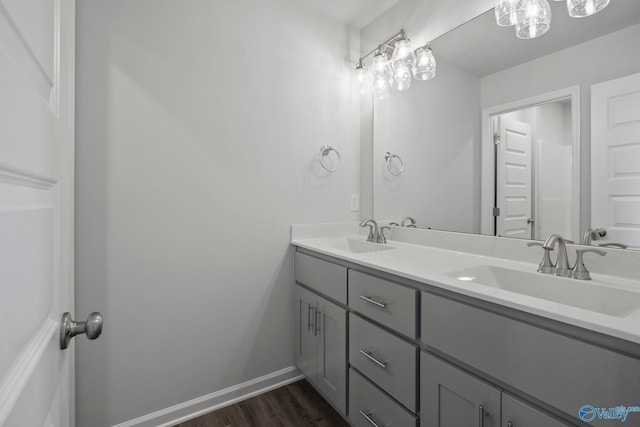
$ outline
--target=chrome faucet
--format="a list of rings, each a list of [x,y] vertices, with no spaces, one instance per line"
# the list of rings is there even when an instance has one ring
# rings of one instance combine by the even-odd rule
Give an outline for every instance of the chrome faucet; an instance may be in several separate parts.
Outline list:
[[[401,224],[402,227],[416,228],[416,220],[411,217],[407,216],[402,219]]]
[[[369,226],[369,233],[366,241],[377,243],[383,243],[378,225],[376,221],[372,219],[365,219],[360,223],[360,227]]]
[[[591,242],[596,240],[600,240],[601,238],[606,236],[607,232],[606,230],[602,228],[595,229],[588,228],[585,232],[583,236],[582,243],[583,245],[587,245],[587,246],[591,245]]]
[[[564,277],[572,277],[572,270],[569,264],[566,247],[566,243],[571,241],[566,241],[563,237],[558,234],[552,234],[545,242],[542,247],[547,250],[553,250],[557,242],[558,245],[558,254],[555,266],[552,270],[554,275]]]

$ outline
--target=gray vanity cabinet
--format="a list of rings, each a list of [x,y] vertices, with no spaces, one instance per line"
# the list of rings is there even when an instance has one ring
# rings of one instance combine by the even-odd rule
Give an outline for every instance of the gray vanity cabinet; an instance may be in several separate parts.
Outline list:
[[[421,427],[500,427],[501,392],[500,390],[426,353],[421,352]]]
[[[347,293],[347,268],[318,258],[313,256],[295,251],[294,277],[296,281],[295,292],[295,329],[296,363],[302,372],[333,405],[344,414],[346,414],[347,353],[346,307]]]
[[[346,413],[346,310],[301,286],[296,285],[294,289],[295,311],[295,360],[298,367],[303,373],[332,404],[344,414]]]

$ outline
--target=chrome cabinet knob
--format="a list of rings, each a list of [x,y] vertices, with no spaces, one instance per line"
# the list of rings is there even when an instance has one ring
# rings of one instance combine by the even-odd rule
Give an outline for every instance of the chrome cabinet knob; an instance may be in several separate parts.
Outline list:
[[[67,312],[63,314],[60,329],[60,346],[62,350],[68,348],[70,340],[77,335],[81,334],[85,334],[89,340],[93,340],[99,337],[102,331],[103,318],[101,314],[97,312],[94,312],[89,315],[86,321],[82,322],[77,322],[72,319],[70,313]]]

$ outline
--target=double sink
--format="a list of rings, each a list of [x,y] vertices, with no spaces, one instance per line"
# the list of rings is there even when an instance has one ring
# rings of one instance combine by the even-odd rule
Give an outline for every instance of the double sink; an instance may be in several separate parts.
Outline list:
[[[624,318],[640,310],[640,292],[620,288],[599,280],[586,281],[560,277],[531,271],[525,271],[488,264],[483,264],[444,272],[443,276],[450,280],[456,281],[467,288],[470,284],[476,284],[577,308],[614,317]],[[340,251],[347,252],[351,254],[370,254],[383,253],[396,250],[394,245],[373,243],[357,238],[337,237],[325,240],[328,247]]]

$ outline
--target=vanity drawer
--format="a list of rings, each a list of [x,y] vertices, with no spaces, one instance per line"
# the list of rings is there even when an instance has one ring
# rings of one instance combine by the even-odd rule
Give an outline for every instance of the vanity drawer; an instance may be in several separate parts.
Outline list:
[[[412,339],[417,337],[417,291],[413,289],[373,276],[349,269],[349,307],[358,312]]]
[[[580,406],[589,405],[600,408],[610,408],[622,405],[637,405],[628,402],[637,402],[640,395],[640,360],[554,332],[455,301],[423,292],[422,299],[422,339],[425,343],[457,360],[517,389],[576,418]],[[595,426],[611,425],[610,421],[596,419],[591,423]]]
[[[337,301],[346,305],[347,301],[347,268],[306,254],[295,251],[294,263],[294,272],[295,280]]]
[[[416,413],[417,361],[417,348],[413,345],[376,326],[357,315],[349,314],[349,360],[350,364],[410,410]]]
[[[354,370],[350,368],[349,375],[349,419],[354,427],[372,427],[373,423],[379,426],[389,426],[408,427],[417,425],[417,418],[412,414],[403,408],[369,382]],[[369,417],[372,421],[366,420],[365,415]]]

